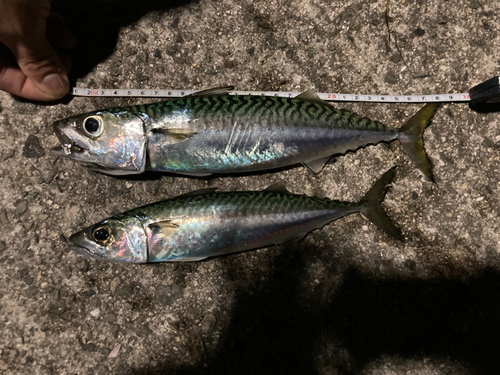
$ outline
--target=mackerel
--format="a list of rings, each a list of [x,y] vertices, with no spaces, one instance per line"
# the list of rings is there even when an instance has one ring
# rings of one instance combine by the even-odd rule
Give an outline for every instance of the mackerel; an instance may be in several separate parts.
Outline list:
[[[228,88],[219,88],[204,91],[178,99],[149,104],[100,110],[70,117],[53,123],[60,144],[53,149],[54,154],[65,156],[95,170],[111,175],[138,174],[147,170],[201,177],[217,173],[242,173],[274,169],[302,163],[318,174],[332,155],[341,154],[368,145],[399,140],[407,154],[428,179],[433,180],[430,163],[423,147],[423,134],[437,107],[436,103],[427,104],[400,128],[393,128],[343,109],[337,109],[320,99],[313,93],[308,91],[294,98],[227,95]]]
[[[360,201],[356,203],[334,201],[329,199],[290,194],[282,185],[274,185],[264,191],[240,192],[216,192],[212,189],[187,194],[161,202],[135,209],[102,221],[75,234],[70,237],[70,249],[94,259],[137,263],[183,261],[196,261],[211,257],[271,246],[303,238],[307,233],[343,216],[358,212],[362,213],[376,225],[390,236],[399,240],[403,239],[400,230],[393,224],[380,205],[395,172],[393,167],[383,175]]]

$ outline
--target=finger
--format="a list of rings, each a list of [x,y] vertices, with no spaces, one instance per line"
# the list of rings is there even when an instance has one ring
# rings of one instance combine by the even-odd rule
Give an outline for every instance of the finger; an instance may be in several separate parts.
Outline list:
[[[26,82],[32,82],[38,89],[42,91],[52,100],[62,98],[69,90],[69,81],[66,69],[61,60],[44,35],[37,34],[32,37],[18,42],[18,45],[11,49],[16,57],[20,69],[29,80]]]
[[[2,90],[27,99],[41,101],[47,101],[54,100],[54,98],[43,91],[39,89],[40,88],[18,68],[11,65],[0,59],[0,90]]]

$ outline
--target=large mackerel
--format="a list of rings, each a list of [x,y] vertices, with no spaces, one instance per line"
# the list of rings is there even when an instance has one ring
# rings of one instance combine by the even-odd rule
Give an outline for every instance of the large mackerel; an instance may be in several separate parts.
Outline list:
[[[368,145],[399,140],[407,154],[428,178],[432,179],[431,168],[423,146],[423,132],[437,108],[437,104],[427,104],[400,128],[393,128],[343,109],[337,109],[320,99],[313,93],[308,91],[294,98],[227,95],[227,87],[205,91],[186,97],[157,103],[99,110],[55,122],[55,131],[61,144],[53,149],[54,153],[68,157],[101,172],[114,175],[142,173],[146,170],[166,172],[195,176],[205,176],[215,173],[236,173],[260,171],[301,163],[318,173],[331,156]]]
[[[195,261],[211,257],[279,244],[295,239],[299,240],[309,232],[343,216],[357,212],[361,212],[377,226],[391,236],[397,239],[403,238],[399,229],[395,227],[380,205],[387,187],[394,175],[394,167],[381,177],[358,203],[343,202],[300,195],[290,194],[284,187],[275,185],[263,191],[251,192],[224,192],[218,193],[211,190],[195,192],[129,211],[102,221],[71,236],[70,248],[81,254],[97,259],[137,263],[179,261]]]

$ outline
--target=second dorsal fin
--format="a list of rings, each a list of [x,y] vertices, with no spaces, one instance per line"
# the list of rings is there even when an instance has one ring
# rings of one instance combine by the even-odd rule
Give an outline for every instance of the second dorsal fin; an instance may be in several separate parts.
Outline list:
[[[318,96],[316,93],[311,90],[306,90],[306,91],[298,95],[296,98],[300,99],[304,99],[318,101],[322,101]]]

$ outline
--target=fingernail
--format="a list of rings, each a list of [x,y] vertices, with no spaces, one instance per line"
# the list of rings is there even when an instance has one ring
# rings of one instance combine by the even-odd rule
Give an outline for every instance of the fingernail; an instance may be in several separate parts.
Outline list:
[[[67,93],[69,87],[69,83],[67,79],[64,75],[60,74],[53,73],[46,76],[42,81],[43,87],[48,94],[58,95],[57,96]]]

